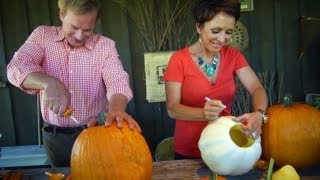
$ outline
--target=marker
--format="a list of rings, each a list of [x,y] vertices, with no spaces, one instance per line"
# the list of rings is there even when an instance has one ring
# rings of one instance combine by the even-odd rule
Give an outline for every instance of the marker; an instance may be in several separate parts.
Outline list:
[[[205,97],[205,100],[207,101],[211,101],[213,100],[207,97]],[[225,109],[226,107],[224,104],[222,108]]]

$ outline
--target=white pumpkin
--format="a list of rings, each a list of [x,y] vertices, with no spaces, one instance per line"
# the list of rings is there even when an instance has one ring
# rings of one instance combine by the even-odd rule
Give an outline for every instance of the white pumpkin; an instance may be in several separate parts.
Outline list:
[[[260,137],[255,140],[249,138],[241,132],[242,128],[241,123],[236,122],[232,120],[233,116],[225,116],[221,117],[214,121],[209,123],[204,129],[201,134],[198,144],[201,154],[203,160],[212,171],[220,175],[240,175],[245,173],[249,171],[260,157],[261,153],[261,141]]]

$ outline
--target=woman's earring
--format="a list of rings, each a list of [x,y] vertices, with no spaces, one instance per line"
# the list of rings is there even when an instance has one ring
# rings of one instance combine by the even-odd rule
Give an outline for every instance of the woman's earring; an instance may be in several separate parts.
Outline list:
[[[201,38],[199,38],[199,42],[201,45]]]

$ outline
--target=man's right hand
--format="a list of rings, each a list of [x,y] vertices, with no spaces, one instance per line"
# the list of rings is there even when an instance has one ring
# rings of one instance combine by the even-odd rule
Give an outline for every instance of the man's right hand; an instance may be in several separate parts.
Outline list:
[[[47,106],[55,113],[62,117],[69,106],[71,97],[70,93],[65,86],[63,82],[59,79],[48,75],[42,72],[33,72],[29,74],[28,74],[26,78],[24,80],[21,85],[22,88],[32,89],[36,89],[42,91],[43,91],[43,98],[45,106]]]
[[[64,113],[67,109],[70,103],[70,99],[71,97],[70,93],[66,88],[64,84],[59,79],[55,78],[49,78],[51,79],[47,81],[45,86],[43,90],[44,91],[43,98],[45,105],[49,107],[50,110],[57,114],[61,117],[63,117]]]

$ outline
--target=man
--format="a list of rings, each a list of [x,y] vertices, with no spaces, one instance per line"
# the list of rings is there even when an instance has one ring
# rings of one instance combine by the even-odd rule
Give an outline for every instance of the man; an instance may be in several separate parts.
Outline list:
[[[92,126],[96,124],[98,114],[103,111],[108,112],[105,123],[106,126],[110,125],[112,121],[116,121],[119,128],[123,127],[121,122],[126,121],[131,129],[136,128],[141,131],[139,126],[135,120],[125,112],[126,105],[132,99],[132,92],[129,86],[128,74],[124,70],[115,47],[115,43],[110,39],[93,33],[101,4],[100,0],[59,0],[58,5],[60,9],[60,18],[62,22],[62,27],[40,26],[33,31],[26,41],[15,54],[7,68],[8,79],[14,85],[26,92],[32,94],[40,93],[42,115],[46,125],[42,130],[45,149],[52,166],[56,167],[69,166],[71,152],[74,141],[81,131],[87,126]],[[68,108],[74,108],[73,116],[79,121],[79,124],[63,116]]]

